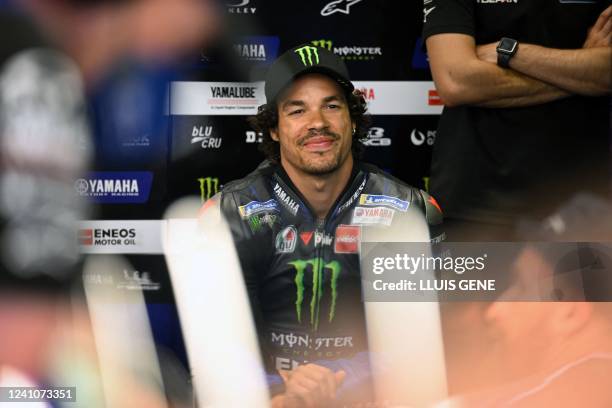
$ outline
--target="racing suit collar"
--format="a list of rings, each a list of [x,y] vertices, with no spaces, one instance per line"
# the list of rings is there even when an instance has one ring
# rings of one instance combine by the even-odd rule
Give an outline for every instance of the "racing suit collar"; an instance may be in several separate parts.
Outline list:
[[[356,180],[363,172],[361,168],[361,164],[356,158],[353,162],[353,166],[348,181],[332,206],[325,219],[326,221],[332,217],[341,203],[345,202],[351,195]],[[275,173],[287,187],[290,193],[295,195],[305,205],[309,212],[309,215],[315,220],[315,213],[310,204],[294,184],[280,163],[275,165]]]

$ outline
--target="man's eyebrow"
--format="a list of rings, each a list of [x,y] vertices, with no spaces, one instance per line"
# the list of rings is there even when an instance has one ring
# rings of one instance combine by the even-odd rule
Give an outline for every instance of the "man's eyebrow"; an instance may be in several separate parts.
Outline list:
[[[323,100],[325,103],[333,101],[344,102],[345,102],[345,99],[339,95],[332,95],[325,97]]]
[[[281,110],[285,110],[291,107],[301,107],[305,106],[305,102],[301,100],[287,100],[281,104]],[[342,96],[338,95],[330,95],[328,96],[323,98],[323,103],[336,102],[344,103],[346,101],[345,100]]]
[[[284,110],[290,107],[301,107],[305,105],[304,101],[300,100],[290,100],[283,102],[281,106],[281,109]]]

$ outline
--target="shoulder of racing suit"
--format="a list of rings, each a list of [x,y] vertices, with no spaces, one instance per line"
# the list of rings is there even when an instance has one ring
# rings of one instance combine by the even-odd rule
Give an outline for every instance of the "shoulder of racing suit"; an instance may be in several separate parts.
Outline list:
[[[434,198],[424,191],[411,186],[373,165],[357,161],[349,186],[338,204],[340,208],[352,208],[358,205],[360,196],[366,195],[387,198],[397,198],[406,202],[422,211],[431,230],[432,241],[436,242],[444,239],[444,234],[440,232],[443,219],[442,210]],[[277,201],[277,197],[272,190],[270,180],[283,171],[277,166],[268,161],[264,161],[252,172],[243,178],[227,183],[223,188],[212,200],[218,203],[221,210],[231,224],[248,218],[249,203],[264,209],[269,200]],[[239,222],[242,226],[233,225],[234,233],[241,229],[245,236],[251,236],[245,222]],[[300,199],[300,195],[290,183],[284,186],[296,199]],[[246,208],[247,212],[239,215],[239,207]],[[364,182],[355,182],[356,178],[361,178]]]
[[[387,173],[381,169],[373,165],[366,163],[360,163],[361,167],[370,174],[370,180],[376,180],[378,187],[375,184],[372,189],[384,190],[388,188],[383,185],[387,182],[397,190],[393,193],[408,193],[410,198],[411,205],[416,206],[422,210],[426,218],[427,223],[431,226],[437,226],[443,223],[443,212],[436,200],[426,192],[420,189],[413,187],[401,180]]]

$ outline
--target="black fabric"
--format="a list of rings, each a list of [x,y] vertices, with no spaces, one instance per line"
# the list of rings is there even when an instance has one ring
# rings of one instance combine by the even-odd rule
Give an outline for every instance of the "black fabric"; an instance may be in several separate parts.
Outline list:
[[[545,104],[523,108],[491,109],[466,106],[445,108],[440,119],[432,160],[430,191],[440,202],[447,216],[459,219],[501,224],[513,224],[518,216],[546,214],[577,191],[585,190],[605,194],[608,190],[610,143],[610,110],[608,97],[589,97],[575,96]],[[477,45],[497,42],[504,36],[516,39],[521,43],[529,43],[549,47],[567,49],[581,48],[590,27],[609,2],[604,1],[564,3],[557,0],[540,0],[509,2],[490,2],[471,0],[426,0],[426,20],[424,26],[424,37],[442,33],[460,33],[474,36]]]
[[[266,100],[270,102],[277,98],[278,94],[296,77],[309,73],[320,73],[331,77],[348,93],[352,92],[354,88],[350,80],[347,68],[343,60],[332,52],[323,48],[315,47],[311,44],[303,44],[292,49],[286,52],[277,59],[270,68],[266,76],[265,87]]]
[[[432,240],[439,240],[442,216],[434,200],[425,193],[392,178],[373,166],[357,163],[348,185],[323,222],[317,222],[311,209],[279,166],[265,162],[244,179],[228,183],[221,192],[220,207],[231,228],[239,256],[268,372],[275,373],[277,369],[288,369],[308,361],[347,359],[360,352],[367,350],[363,304],[361,300],[361,281],[358,254],[356,250],[349,253],[336,252],[336,239],[342,226],[359,224],[354,217],[355,208],[372,208],[360,203],[360,198],[368,194],[384,195],[409,203],[408,207],[424,213],[431,229]],[[294,228],[295,247],[285,252],[279,251],[278,243],[287,228]],[[271,199],[276,207],[250,215],[244,212],[249,203],[268,203]],[[313,272],[317,270],[317,262],[321,265],[320,300],[313,300]],[[384,208],[393,211],[402,211],[390,205]],[[303,290],[301,301],[298,294],[301,286]]]

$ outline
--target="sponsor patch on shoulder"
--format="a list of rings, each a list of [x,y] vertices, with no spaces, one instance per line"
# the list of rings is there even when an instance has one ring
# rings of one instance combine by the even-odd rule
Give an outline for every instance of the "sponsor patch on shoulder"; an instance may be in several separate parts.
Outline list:
[[[395,212],[396,211],[385,207],[355,207],[352,218],[351,224],[360,225],[366,225],[381,224],[387,226],[391,225]]]
[[[410,202],[399,199],[400,198],[384,195],[362,194],[359,199],[359,204],[367,206],[384,206],[396,209],[400,211],[405,212],[409,208]]]
[[[252,201],[245,205],[239,206],[238,210],[242,218],[247,218],[254,214],[266,211],[268,212],[270,211],[279,212],[278,203],[275,199],[271,199],[265,202]]]
[[[256,214],[249,217],[246,220],[252,233],[257,233],[263,230],[266,225],[270,228],[274,228],[274,226],[280,222],[279,216],[275,214],[271,214],[267,212],[262,214]]]

